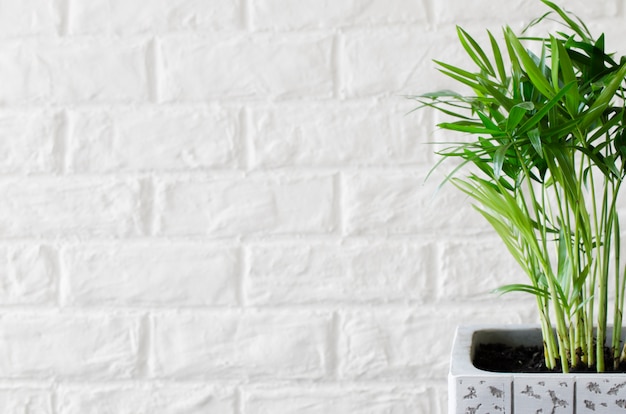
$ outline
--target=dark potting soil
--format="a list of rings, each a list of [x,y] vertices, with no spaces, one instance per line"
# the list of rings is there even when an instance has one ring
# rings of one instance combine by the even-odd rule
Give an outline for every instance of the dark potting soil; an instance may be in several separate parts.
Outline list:
[[[543,348],[538,346],[512,346],[496,343],[498,344],[479,344],[476,349],[473,362],[476,367],[485,371],[498,372],[533,373],[538,373],[561,372],[560,366],[553,370],[549,370],[545,365]],[[605,350],[605,360],[606,372],[626,373],[626,362],[621,362],[618,370],[613,371],[613,358],[608,346]],[[576,372],[580,373],[589,372],[596,372],[595,367],[588,367],[584,365],[570,370],[570,372]]]

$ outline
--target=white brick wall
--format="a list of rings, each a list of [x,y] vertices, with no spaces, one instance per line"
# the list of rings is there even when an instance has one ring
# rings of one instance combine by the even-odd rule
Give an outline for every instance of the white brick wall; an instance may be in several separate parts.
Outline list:
[[[520,273],[492,233],[456,190],[446,187],[437,191],[439,176],[423,183],[433,163],[434,114],[423,112],[406,116],[414,105],[401,96],[452,86],[434,70],[431,58],[462,62],[453,27],[458,23],[477,33],[506,23],[518,27],[543,11],[537,0],[209,0],[0,0],[0,412],[55,414],[374,414],[445,413],[447,359],[454,327],[469,322],[535,322],[533,300],[515,295],[508,302],[487,294],[492,287],[518,280]],[[606,43],[623,48],[625,6],[622,1],[560,1],[589,19],[590,26],[614,36]]]

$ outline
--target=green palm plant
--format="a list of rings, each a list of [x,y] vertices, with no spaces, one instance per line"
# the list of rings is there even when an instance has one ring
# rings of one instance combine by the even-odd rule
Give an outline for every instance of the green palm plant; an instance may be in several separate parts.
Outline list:
[[[582,21],[548,0],[540,0],[549,8],[548,12],[531,23],[529,28],[549,18],[560,22],[564,29],[544,37],[517,36],[509,26],[503,29],[503,48],[489,31],[489,47],[483,47],[461,28],[457,28],[460,43],[475,66],[472,71],[435,60],[441,72],[471,90],[471,94],[441,91],[414,97],[422,107],[436,108],[452,120],[437,125],[443,129],[460,133],[470,139],[450,144],[438,153],[442,157],[436,166],[446,159],[460,160],[446,179],[474,200],[474,206],[495,230],[528,278],[528,282],[500,287],[499,292],[521,291],[534,295],[540,315],[547,368],[565,371],[584,365],[603,371],[607,370],[604,352],[607,336],[610,291],[614,302],[613,317],[614,333],[610,344],[615,368],[623,358],[620,339],[626,282],[626,276],[620,262],[620,231],[617,207],[618,195],[626,173],[626,107],[624,101],[624,80],[626,76],[626,60],[605,52],[604,35],[594,39]]]

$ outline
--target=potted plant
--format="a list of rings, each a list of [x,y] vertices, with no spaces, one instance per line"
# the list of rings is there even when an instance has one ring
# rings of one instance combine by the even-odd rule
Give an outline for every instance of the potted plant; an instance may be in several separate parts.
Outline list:
[[[625,359],[622,330],[626,274],[620,259],[619,193],[626,173],[626,117],[625,94],[626,60],[605,52],[604,35],[594,38],[581,20],[548,0],[541,0],[549,11],[529,24],[528,29],[548,20],[556,20],[562,25],[560,29],[545,36],[519,35],[506,26],[500,42],[488,31],[488,46],[482,46],[463,29],[457,28],[460,42],[475,68],[466,69],[435,60],[440,71],[470,91],[466,94],[449,91],[429,93],[415,97],[421,106],[441,111],[449,120],[438,125],[442,129],[458,133],[463,138],[438,152],[442,160],[459,160],[445,179],[469,196],[478,212],[490,223],[527,277],[527,282],[499,287],[498,292],[524,292],[534,295],[540,316],[539,326],[512,333],[507,329],[493,327],[476,332],[462,328],[457,333],[453,357],[462,356],[464,361],[452,361],[450,383],[450,413],[551,413],[615,412],[626,409],[626,374],[614,374]],[[471,363],[480,345],[496,342],[512,345],[540,345],[545,374],[513,373],[488,374]],[[469,368],[469,374],[458,373],[461,368]]]

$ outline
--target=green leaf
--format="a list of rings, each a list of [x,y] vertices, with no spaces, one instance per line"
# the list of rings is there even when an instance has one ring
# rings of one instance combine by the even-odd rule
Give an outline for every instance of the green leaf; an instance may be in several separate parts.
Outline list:
[[[528,136],[531,143],[537,154],[542,158],[543,158],[543,151],[540,133],[538,128],[536,128],[529,131],[528,132]]]
[[[477,110],[477,114],[486,128],[495,131],[500,131],[500,129],[497,124],[486,115],[483,113]]]
[[[470,118],[457,112],[446,109],[441,106],[447,103],[443,102],[432,102],[420,100],[418,100],[422,105],[424,107],[429,107],[433,108],[454,118],[470,120]],[[420,108],[416,108],[416,110],[418,109]]]
[[[523,102],[514,106],[510,111],[509,116],[507,120],[506,131],[510,133],[514,130],[528,112],[534,110],[534,104],[531,102]]]
[[[453,72],[442,69],[439,69],[439,71],[447,76],[464,84],[475,90],[480,88],[480,84],[469,79],[465,77],[459,75]]]
[[[616,92],[624,81],[626,74],[626,64],[623,64],[615,74],[610,82],[602,91],[600,95],[585,113],[580,126],[582,131],[586,129],[603,115],[604,111],[611,102],[614,97]]]
[[[496,40],[490,31],[488,31],[488,36],[489,36],[496,65],[500,79],[503,85],[506,85],[507,81],[507,77],[500,48]]]
[[[547,0],[540,0],[545,4],[552,9],[558,13],[561,17],[569,26],[571,28],[586,42],[590,42],[591,40],[588,29],[583,25],[583,27],[579,26],[575,21],[568,16],[568,14],[551,1]]]
[[[524,68],[534,87],[535,87],[546,97],[551,98],[555,96],[556,92],[545,77],[542,68],[538,67],[534,60],[520,41],[510,28],[507,28],[505,32],[506,39],[511,46],[517,56],[520,60]]]
[[[506,158],[507,152],[512,144],[508,144],[500,147],[495,151],[493,161],[494,166],[493,167],[493,173],[495,179],[499,179],[501,174],[503,165]]]
[[[454,91],[448,90],[439,90],[441,91],[436,91],[423,94],[418,97],[419,98],[428,98],[435,99],[445,97],[462,98],[462,95]]]
[[[550,35],[551,47],[552,54],[551,59],[551,65],[552,85],[557,91],[559,88],[559,72],[560,50],[557,45],[558,41],[554,36]]]
[[[435,60],[433,60],[434,63],[451,72],[468,79],[469,80],[476,81],[477,79],[477,75],[468,71],[441,61]]]
[[[549,111],[557,105],[570,88],[574,87],[575,83],[569,83],[562,88],[552,99],[542,107],[527,121],[519,128],[519,133],[523,133],[534,127],[547,115]]]
[[[557,41],[557,48],[559,51],[559,67],[563,78],[563,82],[568,85],[577,83],[577,79],[574,71],[574,67],[567,51],[561,41]],[[581,99],[578,88],[574,87],[570,87],[566,95],[566,105],[570,114],[572,115],[577,114]]]
[[[605,144],[611,143],[609,139],[605,139],[605,135],[607,134],[614,128],[621,124],[623,120],[621,115],[616,115],[606,120],[601,127],[597,129],[594,133],[586,138],[586,143],[592,144],[599,139],[603,137]]]
[[[485,127],[480,124],[474,123],[468,123],[460,121],[459,122],[447,123],[441,123],[437,126],[444,129],[473,134],[500,135],[503,133],[499,130],[491,130]]]
[[[488,73],[492,76],[496,76],[495,75],[494,69],[486,55],[478,43],[464,30],[461,27],[457,26],[457,33],[462,45],[472,60],[483,70]]]
[[[561,229],[558,240],[558,249],[557,272],[557,278],[560,286],[562,287],[567,285],[572,278],[573,273],[572,270],[572,263],[568,253],[569,251],[568,247],[569,239],[565,234],[563,230]]]
[[[509,112],[515,104],[514,100],[506,96],[502,91],[497,88],[492,84],[483,80],[484,79],[479,79],[482,86],[486,93],[491,95],[499,105],[503,107]]]
[[[501,294],[505,294],[515,292],[519,292],[531,294],[535,296],[539,296],[545,298],[549,298],[549,292],[545,289],[526,284],[509,284],[497,288],[493,290],[493,293]]]

